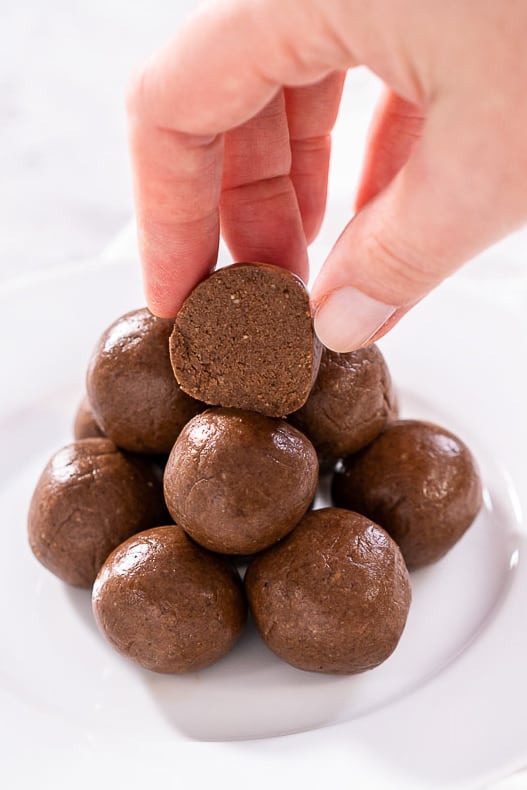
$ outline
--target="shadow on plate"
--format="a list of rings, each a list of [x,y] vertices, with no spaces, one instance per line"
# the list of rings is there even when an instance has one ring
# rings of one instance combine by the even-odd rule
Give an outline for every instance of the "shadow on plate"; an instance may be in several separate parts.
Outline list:
[[[349,704],[348,694],[353,684],[349,677],[322,675],[297,670],[281,661],[269,651],[259,636],[251,619],[234,650],[213,666],[205,670],[181,676],[158,675],[144,672],[144,680],[163,714],[173,727],[186,736],[196,740],[217,741],[240,740],[271,737],[321,727],[341,716],[344,708]]]
[[[77,588],[64,584],[64,590],[66,597],[74,610],[86,626],[99,638],[101,637],[93,616],[91,600],[91,590]]]

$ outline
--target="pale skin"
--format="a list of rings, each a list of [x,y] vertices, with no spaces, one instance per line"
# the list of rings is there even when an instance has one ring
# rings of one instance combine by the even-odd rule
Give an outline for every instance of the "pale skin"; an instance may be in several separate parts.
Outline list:
[[[265,261],[281,265],[307,279],[307,245],[316,235],[324,215],[331,132],[337,115],[345,72],[360,63],[382,78],[387,88],[374,118],[356,201],[356,211],[330,253],[312,291],[316,330],[323,343],[338,351],[349,351],[383,335],[419,300],[471,257],[527,221],[527,3],[523,0],[222,0],[199,8],[164,49],[157,52],[133,80],[128,101],[130,139],[140,248],[147,301],[154,314],[174,317],[188,293],[215,266],[220,229],[235,260]]]

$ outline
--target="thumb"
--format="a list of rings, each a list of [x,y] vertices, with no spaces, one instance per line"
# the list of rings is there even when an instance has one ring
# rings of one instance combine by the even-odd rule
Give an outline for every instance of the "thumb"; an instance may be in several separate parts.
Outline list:
[[[429,116],[423,136],[414,148],[411,157],[387,187],[356,214],[336,243],[314,285],[312,296],[315,313],[315,329],[321,341],[331,349],[342,352],[357,348],[384,334],[416,303],[468,259],[521,223],[526,199],[518,193],[518,162],[503,152],[503,132],[485,117],[464,117],[456,111],[436,118]]]

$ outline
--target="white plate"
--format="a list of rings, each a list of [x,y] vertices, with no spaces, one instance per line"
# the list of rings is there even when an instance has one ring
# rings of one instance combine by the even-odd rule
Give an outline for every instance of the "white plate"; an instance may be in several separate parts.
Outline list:
[[[95,630],[88,592],[68,589],[35,561],[26,544],[25,518],[33,486],[50,453],[69,440],[73,413],[82,393],[85,364],[97,336],[118,314],[143,303],[136,262],[100,260],[0,290],[0,327],[2,347],[0,512],[2,516],[2,550],[0,554],[0,610],[2,630],[0,665],[0,777],[10,777],[7,787],[111,786],[138,788],[168,782],[183,788],[201,787],[338,786],[401,788],[476,787],[527,763],[527,627],[527,553],[522,511],[527,502],[524,401],[527,381],[525,282],[518,283],[513,295],[507,288],[476,289],[471,277],[454,279],[406,319],[382,345],[401,396],[403,415],[432,419],[457,432],[475,450],[485,483],[485,507],[473,527],[449,555],[437,565],[412,575],[414,599],[408,623],[397,651],[382,667],[350,679],[295,671],[271,655],[250,628],[232,653],[212,669],[184,677],[158,676],[136,668],[113,652]]]

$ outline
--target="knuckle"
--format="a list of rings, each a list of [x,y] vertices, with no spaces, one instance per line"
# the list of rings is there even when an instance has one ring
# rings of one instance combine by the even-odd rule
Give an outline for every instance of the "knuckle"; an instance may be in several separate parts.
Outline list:
[[[367,259],[369,263],[368,268],[376,272],[376,276],[381,284],[387,301],[394,304],[403,304],[419,298],[429,291],[432,286],[443,278],[443,267],[440,261],[435,260],[406,241],[398,234],[390,233],[384,227],[381,231],[371,234],[367,242]]]
[[[329,150],[330,144],[330,135],[320,135],[316,136],[291,138],[291,146],[295,154],[305,155],[323,153]]]

